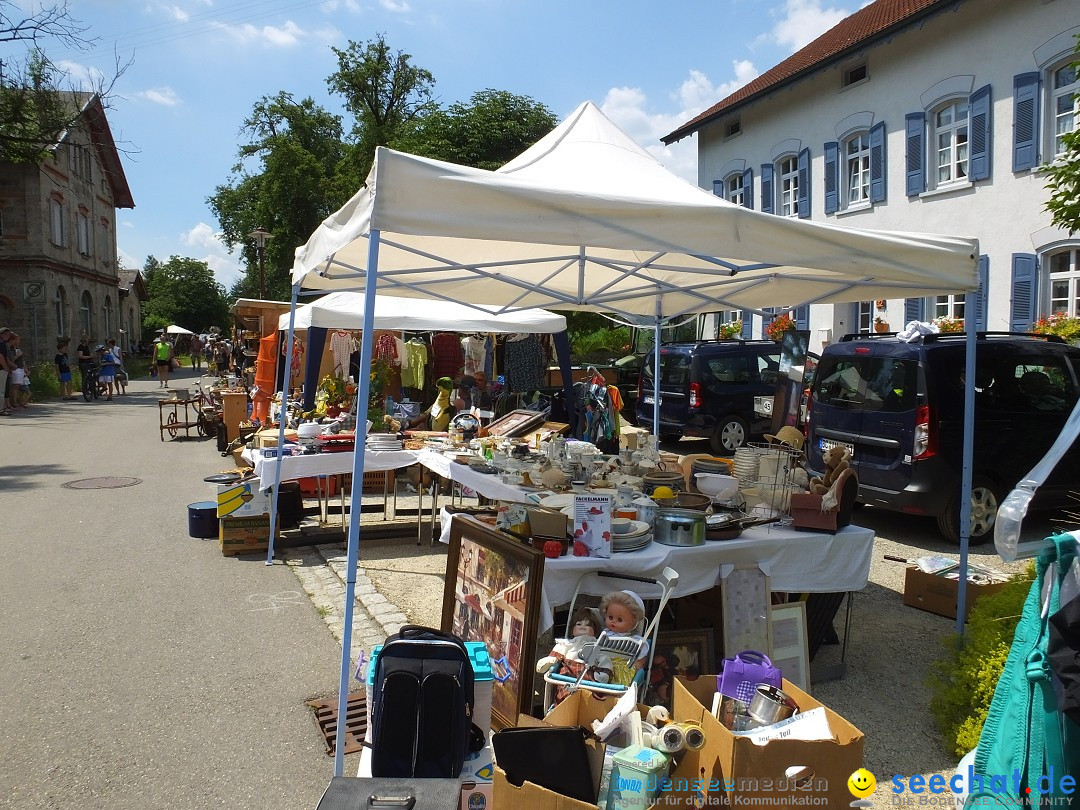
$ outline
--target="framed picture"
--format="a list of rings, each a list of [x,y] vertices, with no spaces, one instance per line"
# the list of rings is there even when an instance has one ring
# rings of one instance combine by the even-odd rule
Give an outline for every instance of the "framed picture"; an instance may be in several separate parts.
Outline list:
[[[781,669],[783,677],[808,693],[810,685],[805,602],[799,601],[771,606],[770,613],[771,647],[770,656],[774,664]]]
[[[741,568],[734,568],[720,579],[724,657],[729,658],[744,650],[770,650],[769,608],[771,601],[770,579],[756,566]]]
[[[526,435],[529,431],[542,425],[546,420],[546,414],[542,412],[526,410],[514,410],[495,420],[486,426],[486,430],[490,435],[509,438],[514,438]]]
[[[471,517],[456,515],[452,521],[444,589],[441,630],[455,634],[466,641],[481,641],[487,646],[495,677],[492,693],[492,728],[498,730],[516,725],[518,714],[531,712],[536,649],[536,630],[539,619],[544,558],[542,553]]]
[[[700,676],[715,672],[714,634],[712,627],[703,629],[660,631],[654,653],[647,701],[650,705],[659,703],[671,708],[671,698],[674,678],[679,675],[686,680],[693,680]]]

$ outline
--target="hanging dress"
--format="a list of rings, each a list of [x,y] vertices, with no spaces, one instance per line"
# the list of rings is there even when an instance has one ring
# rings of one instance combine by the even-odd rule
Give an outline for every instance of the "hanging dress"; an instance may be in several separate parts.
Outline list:
[[[355,348],[355,342],[351,334],[346,331],[334,331],[330,337],[330,348],[334,363],[332,374],[345,377],[349,372],[349,359]]]

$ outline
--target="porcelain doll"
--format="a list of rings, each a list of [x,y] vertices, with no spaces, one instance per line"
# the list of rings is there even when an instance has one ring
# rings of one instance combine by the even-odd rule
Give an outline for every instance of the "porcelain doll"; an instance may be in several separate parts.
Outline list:
[[[601,625],[595,610],[588,608],[582,608],[575,613],[571,625],[571,639],[557,639],[554,647],[549,655],[537,662],[537,673],[545,673],[554,666],[561,665],[560,673],[575,678],[581,675],[601,629]],[[612,665],[610,657],[601,653],[583,679],[600,683],[610,683],[612,676]],[[555,694],[555,704],[559,703],[569,695],[569,688],[560,685]]]
[[[620,637],[629,637],[642,642],[639,653],[633,663],[621,657],[612,657],[613,682],[628,686],[647,660],[649,645],[640,634],[643,628],[645,615],[644,604],[640,596],[628,590],[610,592],[603,597],[600,604],[600,612],[609,636]]]

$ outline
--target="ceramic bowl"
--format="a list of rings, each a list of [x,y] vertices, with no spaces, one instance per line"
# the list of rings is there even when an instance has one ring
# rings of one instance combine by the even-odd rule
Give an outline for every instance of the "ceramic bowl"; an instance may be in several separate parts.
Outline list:
[[[631,529],[633,522],[630,518],[613,518],[611,521],[611,529],[614,534],[625,534]]]
[[[721,497],[731,497],[738,489],[738,479],[733,476],[699,472],[695,474],[696,487],[700,493],[714,499]]]

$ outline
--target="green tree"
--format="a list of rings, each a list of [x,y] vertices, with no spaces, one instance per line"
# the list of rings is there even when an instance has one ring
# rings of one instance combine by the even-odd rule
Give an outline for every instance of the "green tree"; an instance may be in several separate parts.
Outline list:
[[[111,89],[128,65],[117,64],[116,72],[110,79],[100,76],[89,86],[75,86],[68,75],[51,62],[42,47],[47,42],[71,49],[86,50],[95,40],[85,38],[87,28],[71,16],[67,0],[25,12],[22,5],[8,0],[0,0],[0,43],[19,43],[27,48],[21,60],[11,49],[8,55],[0,55],[0,162],[39,163],[60,133],[74,126],[79,118],[85,94],[97,94],[107,108]]]
[[[457,102],[445,110],[436,109],[416,119],[414,126],[394,144],[396,148],[434,158],[493,171],[518,155],[553,129],[558,121],[550,109],[529,97],[516,95],[506,91],[488,89],[474,93],[468,103]]]
[[[227,327],[229,316],[229,304],[223,287],[216,281],[208,264],[199,260],[173,255],[164,264],[152,256],[148,257],[144,270],[146,276],[149,299],[143,306],[143,327],[149,330],[155,330],[175,323],[196,332],[208,331],[211,326]]]
[[[350,40],[345,50],[332,48],[338,60],[338,69],[327,80],[329,90],[342,96],[346,107],[354,117],[350,158],[356,189],[365,181],[373,163],[376,146],[393,146],[418,119],[435,111],[437,106],[433,98],[434,77],[428,70],[412,65],[412,56],[400,50],[393,52],[382,33],[362,45]]]
[[[1051,196],[1045,207],[1052,215],[1052,224],[1067,230],[1071,236],[1080,229],[1080,128],[1075,128],[1062,136],[1064,147],[1063,153],[1044,169],[1047,179],[1047,186]],[[1072,64],[1073,70],[1080,71],[1080,60]],[[1080,36],[1077,36],[1078,45],[1077,52],[1080,53]]]
[[[247,269],[239,288],[249,297],[258,297],[258,259],[254,245],[247,235],[259,226],[268,229],[274,236],[266,244],[264,267],[267,294],[269,298],[289,299],[289,276],[294,252],[329,214],[338,209],[357,190],[341,172],[349,174],[340,118],[324,110],[308,97],[297,103],[287,92],[261,98],[243,124],[242,135],[246,136],[228,182],[217,187],[207,201],[221,225],[224,243],[231,248],[241,246]]]

